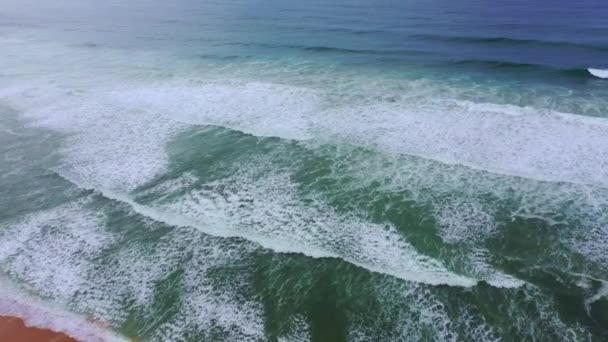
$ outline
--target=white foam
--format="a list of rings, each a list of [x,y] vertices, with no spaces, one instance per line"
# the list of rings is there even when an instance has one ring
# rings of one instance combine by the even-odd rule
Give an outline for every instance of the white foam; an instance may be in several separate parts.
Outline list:
[[[284,335],[277,338],[278,342],[306,342],[311,341],[310,326],[307,322],[303,316],[297,315],[289,319],[289,331]]]
[[[450,163],[463,164],[500,173],[513,174],[533,178],[606,185],[607,144],[605,119],[592,119],[513,106],[441,100],[429,101],[413,98],[411,103],[377,103],[370,105],[341,106],[327,103],[320,91],[271,83],[228,81],[200,84],[180,81],[141,85],[110,90],[107,84],[79,95],[44,83],[44,91],[31,86],[8,88],[4,96],[27,100],[25,116],[40,125],[70,134],[64,150],[65,162],[59,170],[74,181],[89,184],[94,188],[126,193],[164,171],[167,165],[164,145],[169,138],[185,127],[166,119],[168,117],[192,124],[216,124],[263,136],[276,136],[293,139],[331,139],[378,148],[384,151],[417,155]],[[483,211],[473,219],[451,215],[464,215],[460,208],[455,211],[444,207],[436,211],[445,241],[461,240],[476,233],[487,235],[494,229],[491,215]],[[288,237],[274,236],[275,248],[280,251],[292,251],[298,243]],[[317,256],[336,256],[325,249],[310,245],[309,255]],[[215,233],[221,236],[223,227],[218,227]]]
[[[498,228],[498,223],[496,218],[476,200],[462,196],[458,197],[450,197],[446,199],[435,199],[429,196],[434,209],[434,215],[440,230],[439,234],[445,242],[452,244],[458,244],[468,252],[465,264],[471,273],[477,275],[493,286],[498,287],[511,288],[523,286],[525,282],[491,267],[487,262],[489,251],[480,247],[484,240],[494,235]]]
[[[320,92],[296,87],[265,83],[226,82],[222,84],[189,85],[185,86],[162,85],[130,90],[121,94],[125,103],[142,106],[152,112],[158,112],[187,123],[220,125],[261,136],[275,136],[289,139],[330,138],[377,148],[390,152],[414,155],[447,163],[459,164],[503,174],[546,180],[608,185],[608,161],[608,120],[515,106],[466,102],[447,99],[428,101],[418,99],[410,103],[384,103],[338,106],[328,103]]]
[[[167,170],[165,143],[185,126],[171,121],[176,119],[189,124],[213,124],[237,129],[251,134],[302,140],[308,139],[361,145],[397,155],[407,154],[494,172],[543,180],[603,185],[608,185],[608,126],[605,120],[514,106],[473,103],[413,96],[391,103],[374,98],[332,103],[334,88],[313,89],[243,80],[201,83],[189,81],[163,82],[133,81],[120,74],[132,66],[123,59],[108,59],[117,65],[106,74],[91,77],[90,64],[80,62],[91,55],[79,55],[73,59],[69,53],[30,46],[23,62],[20,55],[2,63],[8,69],[19,69],[25,76],[0,90],[0,98],[8,99],[36,125],[66,133],[63,164],[58,171],[70,180],[130,205],[134,211],[158,221],[178,226],[194,226],[219,237],[242,237],[279,252],[302,253],[315,257],[337,257],[368,269],[411,281],[468,286],[475,284],[475,280],[448,272],[440,262],[423,256],[399,236],[394,227],[369,222],[353,215],[339,215],[316,197],[302,199],[286,174],[272,174],[259,178],[244,173],[187,194],[173,203],[155,207],[137,204],[127,193]],[[373,164],[375,173],[365,173],[364,181],[391,178],[392,190],[408,188],[401,181],[413,181],[416,199],[434,203],[436,198],[421,195],[425,190],[441,188],[447,193],[455,189],[468,199],[463,203],[436,203],[434,209],[444,241],[459,244],[478,234],[485,237],[495,231],[493,208],[482,207],[472,198],[482,191],[500,197],[513,192],[523,208],[513,214],[547,218],[575,199],[579,205],[565,213],[595,229],[581,241],[580,236],[567,236],[574,247],[598,260],[605,260],[605,195],[581,197],[581,191],[564,186],[554,190],[490,176],[470,182],[482,173],[465,171],[452,174],[453,168],[444,165],[430,174],[422,167],[406,175],[394,174]],[[90,294],[74,305],[110,321],[123,322],[126,310],[120,306],[126,297],[144,308],[151,303],[157,278],[175,269],[181,254],[174,251],[173,239],[166,243],[164,251],[145,258],[137,248],[118,254],[118,268],[91,274],[101,286],[94,286],[81,276],[87,267],[71,258],[60,272],[48,272],[63,262],[58,255],[66,255],[84,246],[93,251],[103,248],[81,236],[68,234],[77,243],[73,246],[51,239],[48,250],[39,248],[49,241],[44,238],[29,239],[29,232],[38,236],[42,225],[33,220],[13,239],[3,239],[0,252],[7,256],[24,247],[40,254],[18,254],[8,269],[35,290],[65,298],[83,286]],[[193,300],[182,304],[178,318],[163,325],[158,339],[177,337],[193,327],[209,327],[209,321],[219,322],[236,337],[258,336],[263,328],[259,304],[250,302],[240,305],[235,300],[238,291],[215,292],[200,260],[191,264],[182,288],[193,293]],[[421,303],[432,312],[420,315],[445,340],[453,337],[445,327],[448,318],[440,303]],[[95,237],[97,220],[86,214],[83,223],[62,216],[57,222],[72,230],[82,226]],[[495,285],[505,280],[484,272],[485,263],[476,267]],[[218,264],[225,262],[212,251],[201,253]],[[39,261],[47,271],[30,273],[28,268]],[[525,316],[516,323],[521,330],[529,325]],[[175,183],[179,189],[187,189],[191,182]],[[80,66],[78,71],[67,73],[71,66]],[[80,209],[67,216],[82,216]],[[32,79],[48,72],[56,74]],[[46,281],[53,287],[42,289]],[[225,256],[220,248],[216,254]]]
[[[150,87],[107,93],[105,99],[125,112],[131,112],[139,104],[145,112],[144,118],[136,129],[125,133],[108,129],[98,140],[93,139],[80,145],[85,147],[71,156],[75,161],[69,164],[66,174],[74,171],[69,177],[89,184],[99,182],[91,187],[115,190],[130,189],[162,171],[166,162],[162,148],[155,138],[171,136],[175,130],[170,123],[162,123],[157,130],[150,122],[164,115],[192,123],[220,124],[255,134],[304,139],[323,135],[399,153],[410,150],[424,150],[423,157],[429,157],[428,151],[435,150],[452,154],[466,154],[492,164],[496,161],[518,167],[517,172],[501,171],[534,178],[603,184],[606,177],[601,171],[608,158],[603,158],[607,127],[604,119],[595,119],[557,113],[540,114],[533,109],[499,105],[453,102],[445,108],[450,111],[439,119],[437,111],[451,102],[423,107],[418,114],[406,112],[402,105],[381,105],[376,112],[368,106],[358,108],[363,111],[358,115],[344,109],[321,110],[317,95],[301,89],[256,83],[246,84],[230,84],[181,87],[171,86]],[[488,236],[494,228],[493,218],[487,214],[470,216],[471,220],[448,215],[448,210],[444,207],[436,212],[447,242],[463,234]],[[103,158],[93,159],[93,168],[85,169],[80,166],[88,163],[100,140],[113,140],[116,133],[122,137],[133,137],[148,148],[141,163],[137,161],[139,149],[126,148],[128,139],[122,139],[102,153]],[[591,238],[585,242],[576,241],[576,248],[598,255],[604,250]],[[292,251],[294,242],[287,238],[274,237],[276,251]],[[293,112],[287,112],[284,120],[280,118],[289,105],[300,100],[306,103]],[[556,144],[546,140],[547,136],[559,136],[561,131],[574,136],[570,139],[560,139]],[[524,172],[510,160],[520,162],[531,170],[538,166],[541,172]],[[521,142],[520,153],[504,153],[514,146],[512,138]],[[115,163],[105,161],[114,149],[122,150]],[[330,256],[317,248],[307,251],[310,256]],[[477,133],[476,122],[482,122],[489,132]],[[270,99],[252,101],[258,94],[269,93]],[[126,126],[132,128],[140,117],[135,116]],[[410,134],[402,130],[409,125],[415,127]],[[135,165],[124,174],[133,178],[120,175],[128,165]],[[526,141],[535,134],[540,141]],[[499,141],[505,140],[492,146],[484,141]],[[264,116],[275,106],[280,109]],[[342,124],[350,128],[334,130]],[[473,144],[484,152],[474,157],[480,150],[474,148]],[[222,235],[221,228],[217,228],[215,234]],[[462,207],[454,212],[464,214]],[[460,222],[447,223],[450,218]],[[222,111],[223,104],[230,111]],[[543,145],[549,151],[540,151]],[[144,174],[131,170],[144,170]],[[553,129],[549,135],[542,135]],[[453,129],[463,125],[463,129]],[[148,135],[140,131],[153,133]]]
[[[404,105],[374,105],[366,107],[347,108],[324,114],[327,119],[323,128],[329,134],[344,138],[354,143],[377,147],[390,152],[409,154],[453,164],[461,164],[501,174],[521,176],[535,179],[608,185],[608,126],[590,124],[585,121],[566,120],[561,116],[550,114],[532,114],[508,115],[455,105],[432,108],[410,108]]]
[[[91,96],[63,99],[56,103],[29,111],[25,114],[27,118],[37,120],[36,125],[57,130],[69,134],[63,148],[64,162],[61,168],[65,172],[105,188],[125,190],[131,190],[163,172],[167,165],[167,158],[164,150],[166,142],[183,127],[162,117],[143,114],[135,109],[116,106],[112,100],[112,94],[96,93]]]
[[[44,303],[16,293],[16,291],[7,291],[7,283],[3,281],[0,287],[0,315],[8,315],[18,317],[24,320],[25,324],[29,326],[44,329],[49,329],[54,331],[63,333],[81,341],[101,342],[120,341],[128,341],[128,339],[120,337],[104,328],[77,315],[71,313],[48,303]]]
[[[591,308],[592,304],[597,301],[603,298],[608,298],[608,282],[604,281],[602,281],[600,286],[595,294],[589,298],[585,300],[585,307],[588,315],[590,316]]]
[[[554,252],[559,252],[563,258],[570,258],[572,250],[584,255],[601,267],[606,264],[608,230],[608,190],[601,187],[567,183],[540,182],[524,178],[503,176],[455,165],[443,164],[413,157],[376,154],[362,155],[352,148],[342,148],[336,151],[326,149],[322,154],[331,153],[333,159],[350,161],[325,177],[337,180],[348,179],[348,185],[354,191],[380,186],[380,192],[397,193],[425,208],[435,216],[439,235],[447,242],[465,248],[471,252],[471,259],[484,275],[490,268],[482,264],[478,254],[483,248],[484,241],[493,236],[512,220],[523,218],[542,220],[553,227],[552,232],[563,242],[556,246]]]
[[[467,241],[473,241],[482,239],[494,233],[497,227],[496,218],[478,203],[462,197],[455,198],[450,198],[444,201],[438,200],[434,202],[434,215],[441,230],[441,235],[444,241],[452,243]]]
[[[199,179],[191,172],[186,172],[178,177],[178,178],[167,180],[159,184],[156,184],[154,187],[138,192],[138,196],[147,195],[151,195],[153,194],[160,197],[163,196],[170,196],[170,195],[178,192],[183,191],[195,185]]]
[[[118,94],[117,99],[127,106],[141,108],[153,113],[162,113],[174,119],[191,124],[217,125],[236,129],[259,136],[274,136],[289,139],[309,139],[308,126],[313,124],[307,114],[317,109],[320,98],[315,92],[304,88],[268,83],[253,82],[249,83],[224,81],[224,83],[213,83],[201,85],[165,85],[133,89]]]
[[[589,68],[588,71],[594,76],[601,78],[608,78],[608,70],[601,69],[597,69]]]
[[[162,173],[167,165],[164,145],[175,134],[186,126],[164,117],[157,112],[147,113],[139,108],[137,103],[126,106],[119,101],[120,94],[135,84],[141,85],[156,80],[154,65],[155,55],[133,51],[129,52],[101,49],[93,52],[86,49],[68,48],[59,44],[25,40],[0,39],[0,44],[13,54],[2,60],[2,67],[16,72],[0,86],[0,99],[18,112],[20,116],[34,126],[49,129],[63,133],[65,140],[62,146],[63,162],[63,171],[90,183],[97,182],[106,188],[131,190]]]
[[[143,246],[137,241],[107,231],[98,217],[86,209],[87,201],[72,203],[29,215],[22,219],[2,226],[0,238],[0,263],[3,271],[18,281],[20,285],[38,296],[43,296],[73,311],[83,313],[92,320],[116,327],[123,325],[128,318],[129,310],[136,308],[142,311],[148,321],[156,315],[152,305],[158,295],[156,285],[178,269],[183,272],[182,280],[176,285],[179,289],[179,298],[173,318],[159,317],[168,321],[156,327],[151,336],[153,340],[180,339],[188,332],[211,331],[213,327],[222,329],[230,339],[241,341],[243,337],[261,340],[263,332],[262,309],[258,303],[240,295],[252,283],[244,271],[241,279],[233,277],[229,283],[218,283],[208,274],[220,267],[230,268],[247,262],[246,258],[253,249],[247,242],[234,243],[206,236],[190,229],[179,229],[159,238],[152,248]],[[36,325],[51,327],[55,330],[71,332],[79,320],[69,320],[74,314],[35,310],[10,304],[11,296],[4,299],[0,290],[0,310],[18,310],[13,313]],[[24,296],[18,302],[37,301],[30,295]],[[102,252],[109,248],[113,251],[109,254]],[[87,324],[81,327],[86,332]],[[82,338],[87,341],[96,339]]]
[[[429,290],[414,284],[399,284],[389,281],[370,288],[371,294],[380,301],[382,310],[385,310],[384,314],[390,314],[397,323],[396,327],[387,331],[385,329],[379,330],[377,326],[366,324],[368,318],[366,314],[362,317],[356,316],[351,318],[351,324],[348,337],[348,341],[391,340],[421,340],[428,335],[432,340],[443,341],[457,341],[458,335],[454,330],[454,326],[442,302]]]
[[[468,253],[465,258],[466,262],[465,264],[470,273],[474,274],[483,279],[489,284],[498,288],[515,288],[522,287],[528,283],[491,266],[488,262],[490,255],[488,250],[477,246],[474,242],[468,242],[469,247],[467,251]],[[481,239],[489,237],[490,236],[485,236]]]
[[[20,136],[20,134],[16,133],[13,131],[9,129],[4,129],[4,133],[5,132],[11,135],[16,136]]]
[[[98,295],[95,307],[90,309],[83,304],[81,298],[74,302],[83,292],[95,293],[95,286],[108,278],[90,279],[90,275],[97,267],[96,262],[105,248],[111,247],[118,237],[104,230],[102,217],[90,211],[83,206],[87,203],[76,202],[33,213],[16,222],[9,222],[4,228],[4,233],[0,239],[0,261],[3,271],[18,281],[21,286],[39,296],[43,296],[79,312],[83,312],[97,320],[116,323],[123,319],[118,309],[113,303],[113,298],[118,294]],[[114,287],[108,287],[115,291],[120,292]]]
[[[3,225],[3,229],[0,235],[0,261],[3,265],[4,271],[24,281],[25,286],[51,298],[68,298],[87,285],[87,280],[83,277],[90,260],[98,256],[102,248],[113,241],[112,235],[100,231],[98,227],[102,224],[99,216],[84,209],[82,203],[73,203],[32,214],[21,221],[13,224]]]
[[[510,328],[515,330],[516,334],[527,335],[535,335],[543,331],[550,331],[555,338],[561,341],[570,341],[591,340],[591,335],[589,331],[578,322],[566,323],[560,319],[554,298],[549,294],[545,293],[537,287],[531,286],[526,286],[521,289],[525,294],[523,300],[514,296],[507,301],[501,309],[501,314],[506,314],[511,320]],[[520,310],[522,305],[535,310]]]
[[[401,279],[435,285],[474,286],[477,280],[450,272],[438,261],[426,256],[418,254],[410,244],[403,240],[390,224],[380,225],[363,221],[354,217],[341,217],[313,197],[306,204],[298,198],[296,186],[289,181],[288,175],[273,175],[271,171],[259,180],[246,173],[259,171],[251,164],[244,172],[217,183],[208,184],[203,190],[195,190],[177,199],[172,203],[154,207],[141,205],[125,195],[75,182],[80,187],[101,192],[104,196],[129,204],[136,212],[160,222],[183,227],[195,227],[211,235],[222,237],[241,237],[281,253],[300,253],[313,257],[328,257],[339,258],[372,271],[391,275]]]
[[[382,149],[391,152],[415,155],[447,163],[461,164],[497,173],[547,180],[608,185],[608,120],[511,105],[460,101],[468,88],[452,90],[442,97],[437,90],[445,87],[427,80],[423,85],[414,81],[395,84],[394,80],[346,77],[345,84],[324,75],[325,84],[309,80],[314,89],[270,82],[251,82],[246,79],[255,65],[244,65],[245,70],[238,70],[237,66],[208,70],[210,81],[187,78],[162,81],[152,76],[157,67],[156,54],[142,57],[114,51],[99,51],[43,45],[45,55],[39,56],[41,43],[2,41],[8,48],[26,50],[4,61],[7,68],[43,75],[33,82],[29,79],[28,92],[17,91],[25,86],[15,76],[0,92],[0,96],[30,103],[33,97],[44,97],[57,82],[52,76],[55,72],[63,77],[55,101],[65,102],[47,110],[48,102],[38,108],[39,116],[61,124],[60,129],[75,132],[68,122],[89,124],[90,143],[86,144],[89,154],[97,152],[105,155],[107,151],[93,145],[113,143],[114,147],[142,155],[142,161],[129,161],[141,174],[125,181],[136,182],[160,170],[164,166],[149,164],[153,156],[161,160],[159,149],[149,136],[156,136],[161,144],[175,127],[161,118],[165,116],[191,124],[210,124],[223,126],[262,136],[274,136],[291,139],[330,138]],[[112,172],[122,160],[120,155],[105,160],[103,173],[116,177]],[[102,73],[89,81],[86,67],[104,69],[109,67],[114,72]],[[133,58],[142,63],[136,74],[130,69]],[[83,58],[91,59],[81,67],[73,70],[65,65],[80,65]],[[390,103],[379,97],[383,91],[394,100]],[[139,144],[149,146],[149,150],[138,148]],[[133,72],[140,80],[128,78]],[[52,61],[46,69],[39,65]],[[101,94],[90,90],[102,88]],[[90,168],[103,167],[94,163]]]
[[[399,283],[384,279],[380,282],[369,287],[369,293],[379,301],[382,313],[379,317],[389,316],[396,325],[387,327],[383,325],[369,325],[376,320],[363,313],[363,318],[355,314],[350,320],[348,341],[389,340],[423,340],[427,339],[439,341],[497,341],[496,334],[480,315],[467,306],[457,306],[457,312],[450,312],[450,308],[444,298],[420,284],[406,283]]]
[[[608,260],[608,190],[601,188],[585,186],[576,186],[569,184],[562,184],[551,187],[546,185],[539,188],[516,188],[521,193],[519,208],[513,213],[513,217],[542,219],[549,224],[556,226],[555,232],[559,237],[563,244],[573,251],[581,254],[605,270]]]
[[[499,342],[501,339],[491,325],[488,324],[485,317],[472,314],[474,311],[472,307],[467,305],[458,307],[458,318],[455,323],[460,327],[462,332],[461,339],[473,341],[478,341]]]
[[[247,340],[256,341],[264,339],[264,320],[262,304],[244,298],[238,294],[239,287],[245,288],[251,286],[251,279],[247,272],[240,273],[236,276],[232,276],[228,284],[214,284],[209,275],[215,269],[222,267],[229,268],[246,263],[246,255],[249,249],[241,243],[219,243],[213,239],[204,239],[196,241],[200,244],[193,249],[193,256],[185,266],[184,280],[180,285],[181,291],[185,296],[178,305],[178,314],[172,319],[159,327],[159,331],[155,335],[153,340],[162,341],[179,339],[186,332],[210,334],[214,327],[222,328],[225,340]]]
[[[47,101],[26,112],[27,117],[34,120],[39,125],[70,133],[64,152],[66,161],[58,170],[74,182],[112,194],[125,194],[166,169],[165,143],[171,136],[184,127],[163,118],[162,114],[181,117],[195,115],[196,122],[202,117],[205,123],[231,123],[239,128],[258,134],[306,138],[307,131],[314,131],[317,122],[306,122],[308,113],[314,112],[316,96],[300,89],[256,83],[229,87],[210,85],[200,88],[196,87],[127,89],[119,91],[96,91],[89,95],[70,96],[55,103],[55,95],[50,106]],[[301,240],[311,239],[287,233],[277,229],[271,232],[252,232],[242,229],[237,233],[228,231],[225,222],[230,222],[237,216],[235,225],[252,218],[239,218],[240,213],[225,212],[225,208],[210,206],[205,212],[205,222],[193,222],[186,212],[175,215],[174,210],[200,211],[191,205],[202,199],[193,197],[183,202],[184,208],[165,210],[162,219],[166,221],[171,213],[171,224],[206,226],[206,231],[218,236],[241,236],[268,246],[269,242],[260,242],[268,238],[274,250],[280,252],[301,252],[314,257],[340,257],[370,269],[391,274],[406,279],[433,283],[472,284],[475,280],[453,279],[442,279],[417,274],[421,272],[419,262],[441,270],[441,265],[419,256],[402,260],[400,266],[390,254],[418,255],[410,245],[402,241],[364,241],[353,232],[341,232],[345,239],[342,246],[325,246],[317,240],[307,243],[305,251]],[[369,255],[353,256],[341,251],[349,243],[355,246],[367,243]],[[283,113],[297,98],[310,105],[299,105],[294,113]],[[371,231],[363,237],[373,236],[373,231],[384,229],[379,225],[366,225],[362,230]],[[155,217],[159,214],[150,212],[150,208],[138,207],[141,213]],[[275,127],[276,122],[284,123],[290,127],[286,132],[283,126]],[[331,235],[328,227],[315,240],[324,234]],[[230,112],[222,111],[227,102]],[[320,224],[335,225],[332,220]],[[320,215],[316,213],[309,213],[312,218]],[[209,219],[217,224],[208,225]],[[271,94],[265,98],[259,94]],[[388,236],[398,236],[394,232]]]

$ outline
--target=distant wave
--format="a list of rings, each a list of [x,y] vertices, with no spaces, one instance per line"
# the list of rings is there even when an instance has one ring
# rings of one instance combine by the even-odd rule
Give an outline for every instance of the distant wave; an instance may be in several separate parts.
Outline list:
[[[608,69],[597,69],[589,68],[588,71],[591,75],[601,78],[606,79],[608,79]]]
[[[213,59],[226,60],[247,59],[251,58],[253,56],[247,55],[231,55],[211,54],[202,54],[197,56],[202,59]]]
[[[303,26],[293,27],[292,28],[305,31],[316,32],[324,32],[322,33],[334,32],[343,33],[357,36],[358,35],[362,35],[379,34],[387,32],[379,29],[360,29],[349,27],[317,27]]]
[[[252,47],[274,49],[290,49],[303,51],[307,52],[324,53],[351,54],[376,55],[389,55],[394,54],[398,55],[401,54],[405,55],[422,54],[431,53],[426,51],[405,49],[385,50],[359,49],[325,46],[315,46],[292,44],[272,44],[266,43],[244,42],[228,42],[226,43],[217,44],[216,46],[233,46]]]
[[[369,54],[382,53],[379,51],[374,50],[354,49],[345,48],[322,46],[312,46],[292,44],[273,44],[265,43],[243,42],[233,42],[229,43],[218,44],[221,46],[233,46],[254,47],[263,48],[286,49],[293,49],[305,51],[316,52],[336,52],[340,53],[361,54]]]
[[[464,60],[460,60],[450,63],[452,65],[456,65],[472,67],[479,69],[490,70],[500,70],[512,72],[529,73],[540,73],[551,74],[555,76],[560,76],[564,78],[577,79],[587,79],[593,77],[588,70],[584,68],[558,68],[540,64],[528,63],[522,63],[507,61],[472,59],[466,59]],[[597,70],[601,72],[603,70]]]
[[[383,52],[375,50],[370,50],[354,49],[334,47],[318,46],[302,46],[297,48],[305,51],[318,52],[334,52],[338,53],[359,54],[376,54]]]
[[[550,41],[531,39],[512,38],[504,37],[485,37],[463,36],[450,36],[429,34],[415,35],[414,38],[426,40],[431,40],[449,42],[455,42],[469,44],[489,44],[511,46],[519,46],[526,45],[542,47],[562,47],[579,48],[598,51],[608,51],[608,46],[602,46],[576,43],[568,42]]]

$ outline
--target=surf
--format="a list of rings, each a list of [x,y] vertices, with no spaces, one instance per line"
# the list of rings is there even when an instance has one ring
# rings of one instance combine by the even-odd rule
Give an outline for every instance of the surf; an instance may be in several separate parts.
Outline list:
[[[594,76],[599,78],[606,79],[608,78],[608,69],[599,69],[589,68],[588,71],[590,74]]]
[[[423,283],[431,285],[445,285],[461,287],[473,287],[480,281],[450,272],[437,261],[416,253],[407,243],[392,241],[401,245],[398,253],[405,253],[405,259],[396,254],[391,257],[401,259],[407,262],[396,268],[362,262],[366,259],[365,252],[360,261],[356,256],[342,255],[333,251],[315,245],[312,241],[308,242],[286,237],[274,236],[236,229],[222,219],[222,223],[213,221],[214,214],[208,216],[212,220],[196,219],[172,210],[155,208],[138,203],[127,195],[104,189],[96,188],[65,176],[59,171],[55,171],[57,175],[67,180],[82,189],[94,191],[109,199],[129,205],[133,211],[147,218],[177,227],[191,227],[213,236],[225,238],[235,237],[244,239],[255,243],[279,253],[299,253],[314,258],[335,258],[340,259],[373,272],[390,275],[403,280]],[[392,240],[395,238],[387,236],[373,241]],[[392,247],[386,246],[386,252],[394,251]],[[523,284],[515,281],[513,284],[517,287]],[[507,283],[500,283],[499,287],[508,286]],[[178,205],[183,208],[183,204]]]

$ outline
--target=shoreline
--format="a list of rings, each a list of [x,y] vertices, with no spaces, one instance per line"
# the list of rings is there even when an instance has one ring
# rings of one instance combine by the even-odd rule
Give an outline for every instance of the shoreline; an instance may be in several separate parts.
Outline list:
[[[0,290],[0,341],[23,342],[73,342],[88,341],[93,342],[130,341],[130,339],[122,336],[111,330],[108,325],[92,317],[84,317],[69,311],[56,304],[47,302],[32,298],[28,298],[14,289],[7,292]],[[11,285],[0,281],[0,285]]]
[[[0,315],[0,341],[25,342],[78,342],[80,341],[65,333],[56,331],[46,328],[31,326],[27,325],[26,321],[18,316]]]

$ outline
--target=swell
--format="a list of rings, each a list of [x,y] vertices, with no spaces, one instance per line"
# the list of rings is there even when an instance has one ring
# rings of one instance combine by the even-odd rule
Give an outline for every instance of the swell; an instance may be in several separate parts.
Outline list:
[[[380,29],[361,29],[353,27],[342,27],[338,26],[330,27],[313,27],[306,25],[299,25],[297,26],[289,26],[290,29],[307,31],[311,32],[322,33],[343,33],[348,35],[361,36],[367,35],[382,34],[387,33],[387,31]]]
[[[608,46],[592,45],[568,42],[550,41],[531,39],[500,37],[486,37],[464,36],[451,36],[431,34],[419,34],[412,37],[423,40],[445,42],[449,42],[480,45],[488,45],[510,47],[517,47],[528,46],[550,48],[570,48],[585,49],[591,51],[604,52],[608,51]]]
[[[276,50],[293,50],[301,54],[307,54],[322,55],[363,57],[367,56],[386,63],[401,63],[409,58],[429,58],[417,62],[421,67],[446,68],[449,73],[454,72],[454,68],[464,68],[466,72],[475,72],[484,71],[488,73],[499,72],[505,75],[519,75],[526,78],[531,76],[535,77],[564,79],[572,81],[580,81],[597,79],[587,71],[588,65],[584,65],[569,67],[564,67],[533,63],[520,62],[505,60],[483,59],[451,59],[445,56],[439,55],[435,52],[418,48],[372,49],[362,49],[320,45],[280,44],[250,42],[228,42],[219,44],[215,46],[234,46],[246,49],[254,48]],[[534,46],[535,41],[515,40],[504,38],[484,38],[476,44],[501,44],[516,49],[525,44]],[[224,60],[233,59],[251,59],[253,55],[249,54],[224,56],[216,55],[201,55],[202,58],[215,58]],[[599,52],[607,52],[608,48],[594,47]],[[469,42],[469,38],[461,37],[455,41]],[[559,48],[567,48],[558,45],[554,45]],[[483,39],[488,42],[482,43]]]
[[[217,237],[243,239],[254,243],[278,253],[297,253],[314,258],[332,258],[339,259],[372,272],[389,275],[406,281],[422,283],[435,286],[444,285],[458,287],[472,287],[477,285],[479,280],[446,271],[441,280],[434,277],[415,276],[411,278],[389,269],[378,267],[372,264],[366,264],[334,252],[321,249],[313,250],[295,242],[263,236],[235,230],[225,226],[200,224],[189,218],[182,215],[166,212],[138,203],[127,195],[110,190],[97,188],[74,180],[56,170],[52,170],[52,172],[81,189],[95,192],[110,200],[126,204],[136,213],[152,220],[177,227],[188,227],[195,228],[207,234]]]
[[[316,45],[282,44],[276,43],[277,44],[252,42],[228,42],[224,43],[216,44],[216,46],[232,46],[249,47],[269,49],[284,49],[297,50],[302,52],[327,53],[357,55],[410,55],[431,54],[431,52],[409,49],[373,50],[375,49],[364,49],[344,48],[332,46]]]
[[[514,74],[513,73],[525,75],[536,74],[536,75],[540,74],[575,80],[585,80],[595,78],[588,71],[586,67],[561,68],[539,64],[531,63],[523,63],[508,61],[476,59],[465,59],[461,60],[458,60],[448,63],[449,65],[458,66],[466,68],[471,68],[476,70],[497,71]]]

